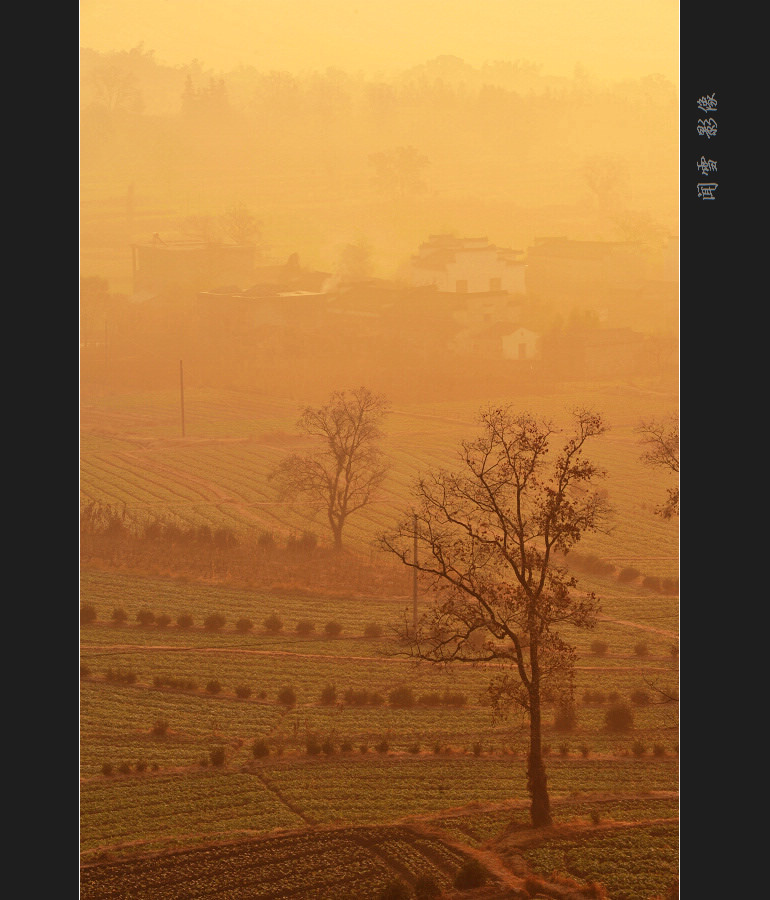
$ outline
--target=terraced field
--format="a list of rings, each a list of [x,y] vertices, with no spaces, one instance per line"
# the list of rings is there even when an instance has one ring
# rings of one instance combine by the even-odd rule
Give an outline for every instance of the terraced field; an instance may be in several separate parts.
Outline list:
[[[453,879],[468,858],[482,862],[494,887],[524,889],[527,878],[602,882],[612,900],[646,900],[666,893],[676,876],[678,829],[678,704],[669,700],[677,686],[678,599],[611,576],[579,575],[580,589],[597,591],[603,609],[594,631],[565,633],[576,649],[576,722],[569,731],[556,728],[556,706],[546,706],[547,771],[557,825],[536,836],[527,825],[526,725],[518,716],[495,721],[484,696],[490,668],[441,669],[413,662],[395,636],[395,627],[412,604],[405,596],[360,597],[310,589],[282,591],[143,574],[102,565],[81,569],[80,602],[95,610],[95,621],[81,624],[81,896],[85,898],[376,897],[396,877],[414,889],[420,876],[432,876],[446,896],[462,896]],[[178,516],[179,521],[289,534],[308,526],[300,510],[277,504],[263,483],[266,470],[297,441],[292,435],[294,401],[192,392],[187,439],[176,437],[176,400],[172,395],[106,399],[83,408],[83,497]],[[618,511],[616,529],[580,550],[663,577],[677,577],[677,527],[651,516],[664,488],[655,475],[637,463],[632,425],[661,405],[661,398],[640,398],[633,408],[626,393],[596,390],[618,421],[603,448],[608,494]],[[374,559],[371,539],[402,506],[410,479],[421,467],[445,461],[460,438],[473,434],[471,408],[445,406],[394,412],[387,444],[395,466],[382,501],[350,527],[350,551]],[[626,733],[608,732],[605,719],[612,697],[631,704],[634,726]],[[142,609],[167,616],[169,625],[137,623]],[[392,699],[397,688],[411,688],[413,705],[400,707]],[[270,634],[262,623],[276,613],[284,627]],[[338,637],[328,637],[323,626],[333,620],[342,627]],[[315,625],[310,635],[296,633],[302,619]],[[222,627],[203,627],[212,614],[222,615]],[[245,632],[235,626],[246,617],[255,624]],[[544,412],[559,398],[539,398]],[[122,624],[112,618],[115,608],[126,613]],[[185,614],[193,624],[175,624]]]

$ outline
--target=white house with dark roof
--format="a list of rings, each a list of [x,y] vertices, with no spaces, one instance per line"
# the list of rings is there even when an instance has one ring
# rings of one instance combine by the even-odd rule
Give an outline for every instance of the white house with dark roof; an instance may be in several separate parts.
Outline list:
[[[458,238],[452,235],[432,235],[427,242],[421,244],[417,254],[412,257],[407,268],[407,278],[413,286],[434,286],[441,293],[472,294],[494,293],[525,294],[525,265],[522,260],[523,252],[499,247],[491,244],[486,237],[476,238]]]

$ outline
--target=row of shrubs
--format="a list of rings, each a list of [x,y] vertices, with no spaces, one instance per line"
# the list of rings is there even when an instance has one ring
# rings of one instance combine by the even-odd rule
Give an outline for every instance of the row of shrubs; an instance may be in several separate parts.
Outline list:
[[[630,705],[623,701],[615,700],[605,713],[604,722],[606,730],[610,732],[623,733],[631,731],[634,726],[634,714]],[[577,714],[574,705],[565,704],[558,708],[555,715],[553,726],[557,731],[572,731],[577,725]]]
[[[157,626],[163,628],[172,624],[172,617],[167,614],[157,614],[146,608],[137,613],[136,620],[140,627]],[[222,614],[212,613],[204,619],[203,626],[206,631],[213,632],[221,631],[226,626],[226,619]],[[264,620],[263,627],[265,633],[274,635],[282,633],[284,629],[284,623],[278,615],[273,613]],[[80,608],[80,620],[82,624],[92,624],[97,621],[98,616],[95,607],[91,604],[83,604]],[[309,636],[316,632],[316,625],[306,618],[296,622],[295,633],[300,636]],[[252,619],[244,617],[239,619],[235,625],[235,631],[241,634],[248,634],[254,630],[255,625]],[[328,637],[337,637],[342,633],[343,627],[339,622],[333,620],[326,623],[322,632]],[[369,623],[364,630],[364,636],[368,638],[380,638],[383,633],[383,627],[376,623]],[[115,608],[111,615],[111,623],[120,626],[128,621],[128,615],[123,608]],[[176,619],[176,626],[184,630],[193,627],[194,621],[190,614],[182,613]]]
[[[678,578],[643,575],[641,571],[631,565],[620,569],[616,576],[619,583],[631,583],[641,578],[644,587],[657,593],[672,596],[679,593],[679,582]],[[582,554],[572,551],[569,555],[569,566],[576,571],[608,577],[614,574],[616,566],[592,554]]]
[[[606,656],[609,650],[609,646],[606,642],[599,640],[591,642],[590,649],[591,654],[595,656]],[[635,655],[639,657],[645,657],[649,655],[650,651],[647,642],[642,641],[635,644],[633,650]],[[670,654],[674,657],[678,656],[678,647],[675,643],[670,646]]]
[[[460,708],[466,705],[467,699],[465,694],[447,691],[442,694],[434,692],[417,696],[409,686],[399,686],[388,693],[388,704],[395,708],[412,708],[416,706],[431,707],[449,707]],[[386,700],[380,693],[363,689],[355,689],[351,688],[346,690],[342,696],[343,703],[354,706],[382,706]],[[333,705],[338,702],[338,693],[335,685],[329,684],[321,692],[321,705]]]

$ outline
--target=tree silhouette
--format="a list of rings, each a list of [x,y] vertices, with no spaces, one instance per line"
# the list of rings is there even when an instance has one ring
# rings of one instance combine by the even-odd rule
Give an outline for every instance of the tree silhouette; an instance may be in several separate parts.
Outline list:
[[[283,459],[269,477],[277,482],[281,496],[303,498],[315,509],[326,513],[332,533],[335,550],[341,551],[343,530],[349,516],[369,504],[388,473],[384,456],[378,445],[383,435],[379,425],[390,407],[386,399],[362,387],[350,392],[334,392],[324,407],[306,407],[297,423],[301,431],[316,440],[317,448],[306,454],[294,454]]]
[[[583,456],[585,443],[606,431],[600,416],[585,410],[574,412],[574,430],[553,460],[548,462],[555,430],[551,424],[506,408],[491,408],[481,416],[482,436],[461,444],[457,470],[439,470],[420,477],[414,488],[415,507],[395,531],[381,538],[382,547],[417,572],[437,599],[415,627],[403,627],[412,657],[440,664],[502,662],[501,673],[490,680],[488,691],[494,711],[503,713],[513,704],[522,707],[529,719],[528,787],[531,799],[531,819],[534,826],[549,825],[552,820],[542,746],[542,704],[545,689],[565,702],[571,702],[574,650],[558,633],[563,625],[592,628],[599,605],[593,593],[573,594],[577,582],[556,560],[556,552],[564,554],[586,534],[597,529],[607,509],[590,484],[604,473]]]

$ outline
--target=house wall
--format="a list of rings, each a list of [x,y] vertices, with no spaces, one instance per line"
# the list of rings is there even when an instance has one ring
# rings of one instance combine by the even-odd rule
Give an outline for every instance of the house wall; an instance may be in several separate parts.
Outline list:
[[[539,335],[526,329],[519,329],[508,335],[502,336],[502,354],[504,359],[514,360],[519,359],[535,359],[538,355],[538,345]]]

